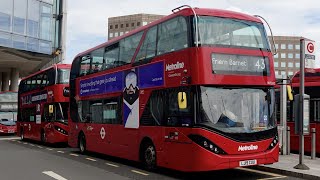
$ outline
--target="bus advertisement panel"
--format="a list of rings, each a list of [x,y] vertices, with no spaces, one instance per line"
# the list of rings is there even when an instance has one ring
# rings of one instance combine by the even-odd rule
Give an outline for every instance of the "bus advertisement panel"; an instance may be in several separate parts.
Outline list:
[[[275,81],[273,57],[263,23],[255,17],[235,12],[223,10],[179,7],[173,14],[77,55],[72,64],[70,78],[69,146],[79,148],[81,152],[91,151],[136,161],[140,161],[149,169],[159,166],[184,171],[206,171],[277,162],[279,154],[277,130],[274,113],[275,95],[274,91]]]
[[[67,143],[68,137],[68,116],[69,98],[64,96],[64,91],[68,90],[69,84],[70,65],[62,64],[58,64],[31,75],[21,80],[19,85],[18,100],[18,117],[17,132],[21,139],[30,139],[40,141],[44,143]]]

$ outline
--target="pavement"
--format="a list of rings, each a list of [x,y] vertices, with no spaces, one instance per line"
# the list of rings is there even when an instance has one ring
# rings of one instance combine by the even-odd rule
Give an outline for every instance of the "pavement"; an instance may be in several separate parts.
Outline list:
[[[289,155],[280,155],[279,158],[279,162],[269,165],[256,166],[255,169],[258,169],[263,171],[267,171],[280,174],[299,178],[306,179],[315,180],[319,180],[320,178],[320,158],[317,158],[312,160],[310,156],[304,156],[304,164],[310,168],[309,170],[303,170],[295,169],[294,166],[296,166],[299,162],[299,155],[297,154],[291,154]]]

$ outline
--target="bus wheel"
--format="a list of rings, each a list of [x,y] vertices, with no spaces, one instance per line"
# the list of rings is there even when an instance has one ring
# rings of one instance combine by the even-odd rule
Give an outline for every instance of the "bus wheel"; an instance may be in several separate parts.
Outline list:
[[[42,129],[41,134],[41,141],[44,145],[46,142],[46,135],[44,131]]]
[[[144,146],[142,154],[142,161],[144,165],[144,167],[148,170],[152,170],[156,168],[156,150],[153,144],[151,143],[146,143]]]
[[[79,147],[80,153],[84,154],[86,150],[86,142],[85,137],[82,133],[79,138]]]

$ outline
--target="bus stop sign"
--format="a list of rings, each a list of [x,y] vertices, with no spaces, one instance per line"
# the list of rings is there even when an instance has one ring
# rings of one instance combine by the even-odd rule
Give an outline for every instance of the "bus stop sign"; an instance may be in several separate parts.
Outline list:
[[[305,48],[304,46],[305,50],[305,68],[315,68],[315,42],[313,41],[305,40]]]

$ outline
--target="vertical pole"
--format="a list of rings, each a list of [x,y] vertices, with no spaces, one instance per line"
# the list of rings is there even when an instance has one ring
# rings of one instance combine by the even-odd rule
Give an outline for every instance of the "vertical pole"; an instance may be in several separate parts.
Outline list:
[[[311,159],[315,159],[316,157],[316,128],[312,128],[311,131],[311,143],[312,141],[311,146]]]
[[[291,152],[290,146],[290,142],[291,144],[290,139],[290,128],[291,127],[287,126],[287,155],[290,155],[290,150]]]
[[[304,80],[305,72],[304,74],[305,64],[305,43],[304,39],[300,39],[300,86],[299,91],[300,89],[299,96],[299,129],[299,164],[294,167],[294,168],[304,170],[308,170],[309,168],[304,163],[304,137],[303,130],[304,110]]]
[[[282,84],[280,88],[280,123],[282,127],[280,133],[281,131],[282,137],[282,141],[281,154],[283,155],[287,155],[287,147],[286,136],[287,118],[287,97],[286,82],[287,84],[286,76],[282,76],[283,82],[282,80]]]
[[[61,47],[60,62],[63,63],[65,62],[66,50],[66,32],[67,26],[66,28],[67,24],[67,0],[62,0],[62,20],[61,27],[62,25],[61,30]]]

